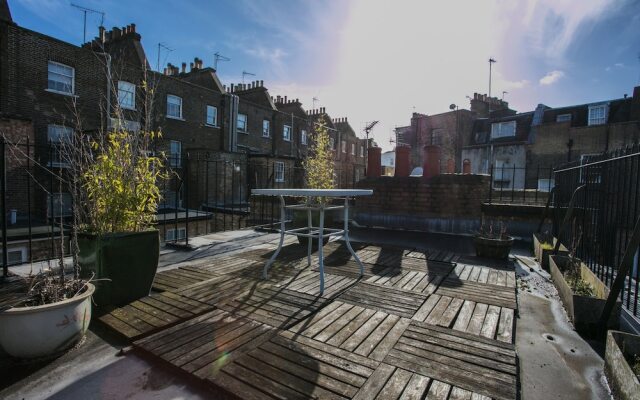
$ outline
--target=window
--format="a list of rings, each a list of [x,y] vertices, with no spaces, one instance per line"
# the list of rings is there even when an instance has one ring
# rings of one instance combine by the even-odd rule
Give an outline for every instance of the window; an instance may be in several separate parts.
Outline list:
[[[19,264],[27,261],[27,256],[26,258],[27,250],[24,246],[19,248],[12,248],[8,250],[8,264],[10,265],[15,264]],[[3,253],[0,250],[0,256],[1,258]]]
[[[537,190],[541,192],[550,192],[553,188],[555,185],[555,180],[553,179],[538,179],[538,186]]]
[[[267,138],[270,137],[270,121],[265,119],[264,121],[263,119],[262,136]]]
[[[515,136],[516,130],[516,121],[509,121],[507,122],[493,123],[491,126],[491,139],[506,137],[511,137]]]
[[[63,147],[65,143],[70,143],[72,138],[73,130],[72,128],[59,125],[48,125],[47,135],[48,141],[51,146],[51,151],[49,165],[57,167],[66,166],[69,164],[63,159]]]
[[[589,106],[588,123],[589,126],[594,125],[606,124],[607,111],[607,107],[606,103],[601,105]]]
[[[355,143],[352,143],[351,146],[351,155],[355,155],[355,145],[356,147]]]
[[[124,81],[118,81],[118,102],[121,108],[130,109],[135,109],[135,91],[136,87],[134,84]]]
[[[58,217],[62,216],[64,217],[72,215],[72,198],[70,193],[56,193],[52,194],[47,194],[47,217]],[[51,206],[53,209],[53,215],[51,212]]]
[[[307,145],[307,133],[305,129],[301,130],[301,144],[303,145]]]
[[[347,144],[345,140],[342,140],[341,143],[341,147],[342,153],[346,153],[347,149]]]
[[[217,126],[217,109],[215,106],[207,105],[206,108],[206,125],[213,126]]]
[[[360,157],[364,157],[364,146],[361,145],[360,148]]]
[[[181,167],[181,142],[172,140],[170,143],[170,166],[173,167]]]
[[[186,238],[186,228],[178,228],[177,231],[177,237],[176,234],[176,229],[172,228],[173,229],[167,229],[165,233],[165,241],[168,241],[181,240]]]
[[[572,117],[571,114],[561,114],[556,116],[556,122],[564,122],[571,121]]]
[[[333,137],[330,137],[329,140],[330,149],[333,150],[335,150],[335,141]]]
[[[431,144],[434,145],[442,145],[442,129],[433,129],[431,133]]]
[[[182,98],[174,95],[167,95],[167,117],[172,118],[178,119],[182,119]]]
[[[284,177],[285,169],[284,162],[275,162],[275,182],[283,182],[285,181]]]
[[[291,127],[287,125],[284,125],[283,132],[283,139],[287,141],[291,141]]]
[[[245,114],[240,114],[240,112],[237,116],[237,127],[238,131],[246,133],[247,131],[247,115]]]
[[[584,154],[580,156],[580,165],[582,166],[580,169],[579,178],[581,183],[601,183],[601,171],[602,167],[601,164],[588,165],[595,162],[601,154]]]
[[[48,90],[60,93],[69,94],[74,94],[74,81],[75,69],[66,65],[51,61],[48,61]]]

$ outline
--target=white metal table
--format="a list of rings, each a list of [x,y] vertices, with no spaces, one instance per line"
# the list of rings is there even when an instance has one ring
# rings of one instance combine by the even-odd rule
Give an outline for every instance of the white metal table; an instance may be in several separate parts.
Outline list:
[[[269,268],[278,255],[283,245],[285,234],[311,238],[308,243],[307,263],[311,264],[312,240],[318,238],[318,253],[320,277],[320,293],[322,294],[324,290],[323,239],[333,236],[342,236],[350,252],[360,267],[360,276],[364,273],[363,265],[350,244],[348,230],[349,199],[360,196],[368,196],[373,194],[373,190],[359,189],[253,189],[251,193],[257,195],[278,196],[280,200],[281,211],[280,224],[280,241],[277,249],[264,266],[263,278],[267,279]],[[287,209],[307,210],[307,227],[286,230],[285,225],[286,218],[285,214]],[[328,228],[324,227],[324,221],[325,211],[342,209],[344,214],[344,225],[343,229]],[[311,200],[318,197],[327,198],[344,198],[344,205],[314,204]],[[285,205],[284,196],[306,197],[305,204]],[[319,227],[312,226],[312,211],[319,211]]]

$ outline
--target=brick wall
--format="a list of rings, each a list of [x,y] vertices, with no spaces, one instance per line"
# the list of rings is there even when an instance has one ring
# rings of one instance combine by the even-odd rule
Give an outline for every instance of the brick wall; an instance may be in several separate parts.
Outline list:
[[[427,181],[415,177],[397,178],[385,177],[364,179],[356,184],[357,188],[374,190],[373,196],[358,197],[356,203],[356,212],[380,213],[392,215],[404,215],[424,217],[463,218],[481,218],[481,203],[488,197],[489,177],[484,175],[471,175],[443,174],[434,177]]]

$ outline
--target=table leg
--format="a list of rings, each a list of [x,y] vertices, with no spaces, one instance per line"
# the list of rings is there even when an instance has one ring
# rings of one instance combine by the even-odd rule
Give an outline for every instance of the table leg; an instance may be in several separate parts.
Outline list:
[[[307,258],[308,266],[312,265],[311,264],[311,260],[312,244],[313,239],[312,237],[308,237],[308,250]],[[312,214],[311,209],[307,210],[308,228],[308,233],[312,232],[311,231],[312,225]]]
[[[324,273],[323,250],[323,240],[324,218],[324,209],[321,205],[319,215],[319,220],[318,243],[318,254],[319,262],[320,284],[320,294],[323,294],[324,290]]]
[[[360,268],[360,276],[363,276],[364,272],[364,268],[362,263],[354,251],[350,243],[348,232],[349,208],[348,210],[349,204],[349,199],[350,198],[346,197],[344,207],[344,239],[348,249],[358,264]]]
[[[263,279],[268,279],[268,270],[270,266],[275,260],[281,249],[283,245],[285,232],[285,202],[283,196],[279,196],[280,200],[281,208],[280,235],[280,238],[278,247],[274,253],[264,266],[263,273]]]

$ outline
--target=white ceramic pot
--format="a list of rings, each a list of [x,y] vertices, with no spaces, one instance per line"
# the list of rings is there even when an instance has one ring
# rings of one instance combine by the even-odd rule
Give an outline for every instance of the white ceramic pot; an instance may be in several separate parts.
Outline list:
[[[79,296],[56,303],[39,306],[27,307],[16,307],[0,312],[0,346],[11,356],[22,358],[32,358],[50,355],[60,352],[74,345],[85,333],[90,323],[92,310],[91,297],[95,289],[94,285],[89,283],[85,292]]]

